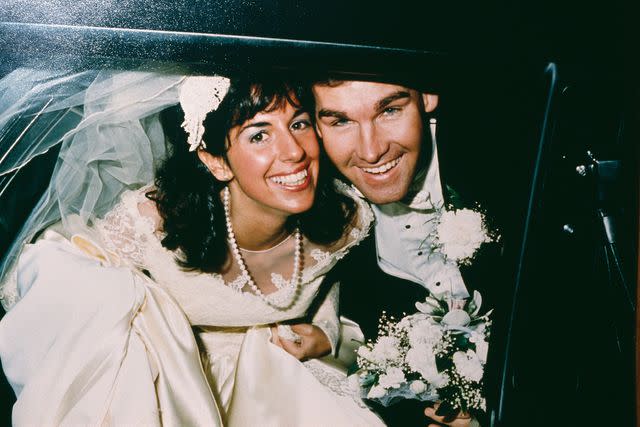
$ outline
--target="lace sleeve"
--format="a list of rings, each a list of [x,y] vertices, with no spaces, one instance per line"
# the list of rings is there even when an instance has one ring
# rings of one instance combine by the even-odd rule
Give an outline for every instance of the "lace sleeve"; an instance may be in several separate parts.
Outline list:
[[[97,222],[96,227],[107,250],[115,253],[125,262],[132,263],[137,266],[144,265],[145,250],[150,239],[154,238],[154,233],[156,229],[156,222],[151,216],[141,213],[141,204],[151,203],[144,195],[150,189],[146,187],[135,191],[128,191],[123,194],[119,203],[102,219]]]
[[[339,292],[339,283],[335,282],[327,293],[325,299],[319,307],[312,320],[312,324],[320,328],[327,336],[331,344],[331,354],[335,356],[338,345],[338,341],[340,336],[340,324],[338,316]]]
[[[336,179],[334,183],[336,190],[349,197],[355,202],[357,209],[356,221],[351,227],[348,235],[347,244],[335,252],[335,256],[338,260],[344,257],[353,246],[357,245],[369,235],[374,221],[374,214],[369,204],[355,187],[348,185],[341,181]]]

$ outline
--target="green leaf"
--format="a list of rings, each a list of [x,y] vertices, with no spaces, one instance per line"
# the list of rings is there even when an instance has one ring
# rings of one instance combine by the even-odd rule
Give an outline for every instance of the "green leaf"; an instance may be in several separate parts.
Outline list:
[[[448,199],[449,203],[453,208],[457,209],[461,209],[465,207],[465,204],[462,198],[458,192],[454,190],[451,186],[447,185],[446,186],[446,190],[448,195]]]
[[[358,362],[354,362],[347,370],[347,376],[351,375],[359,371],[360,369],[360,368],[357,363]]]
[[[360,378],[360,382],[361,386],[366,388],[367,387],[372,386],[377,380],[377,375],[371,374],[370,373]]]

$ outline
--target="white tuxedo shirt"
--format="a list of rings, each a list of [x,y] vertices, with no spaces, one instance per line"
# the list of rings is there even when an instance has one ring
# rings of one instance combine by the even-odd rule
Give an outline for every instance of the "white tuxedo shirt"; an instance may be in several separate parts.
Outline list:
[[[438,294],[448,292],[456,299],[465,298],[469,295],[459,270],[455,265],[446,264],[441,254],[431,252],[431,241],[428,237],[435,227],[435,217],[434,208],[442,206],[444,202],[442,186],[440,180],[439,165],[436,145],[434,144],[429,168],[418,173],[409,191],[410,198],[408,202],[397,202],[381,205],[371,204],[376,218],[375,227],[375,238],[379,267],[388,274],[420,284],[428,289],[431,293]]]

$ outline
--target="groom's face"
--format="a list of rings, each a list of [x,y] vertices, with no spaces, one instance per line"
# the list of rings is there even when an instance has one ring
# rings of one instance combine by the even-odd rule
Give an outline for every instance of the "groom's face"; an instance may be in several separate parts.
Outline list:
[[[316,84],[313,89],[316,101],[316,117],[318,134],[322,137],[326,152],[339,171],[357,187],[369,201],[378,204],[390,203],[401,200],[406,195],[415,175],[424,134],[423,112],[433,110],[437,104],[437,96],[420,93],[402,86],[383,83],[355,81],[345,81],[334,84]]]

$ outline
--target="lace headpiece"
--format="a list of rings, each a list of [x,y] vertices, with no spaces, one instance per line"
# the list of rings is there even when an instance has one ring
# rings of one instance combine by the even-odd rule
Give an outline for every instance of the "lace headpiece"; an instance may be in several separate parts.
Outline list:
[[[230,84],[230,79],[219,76],[192,76],[186,78],[182,85],[180,90],[179,101],[184,113],[185,119],[181,126],[187,132],[188,136],[189,151],[194,151],[201,147],[206,148],[203,136],[205,130],[203,123],[208,113],[216,110],[229,90]]]

